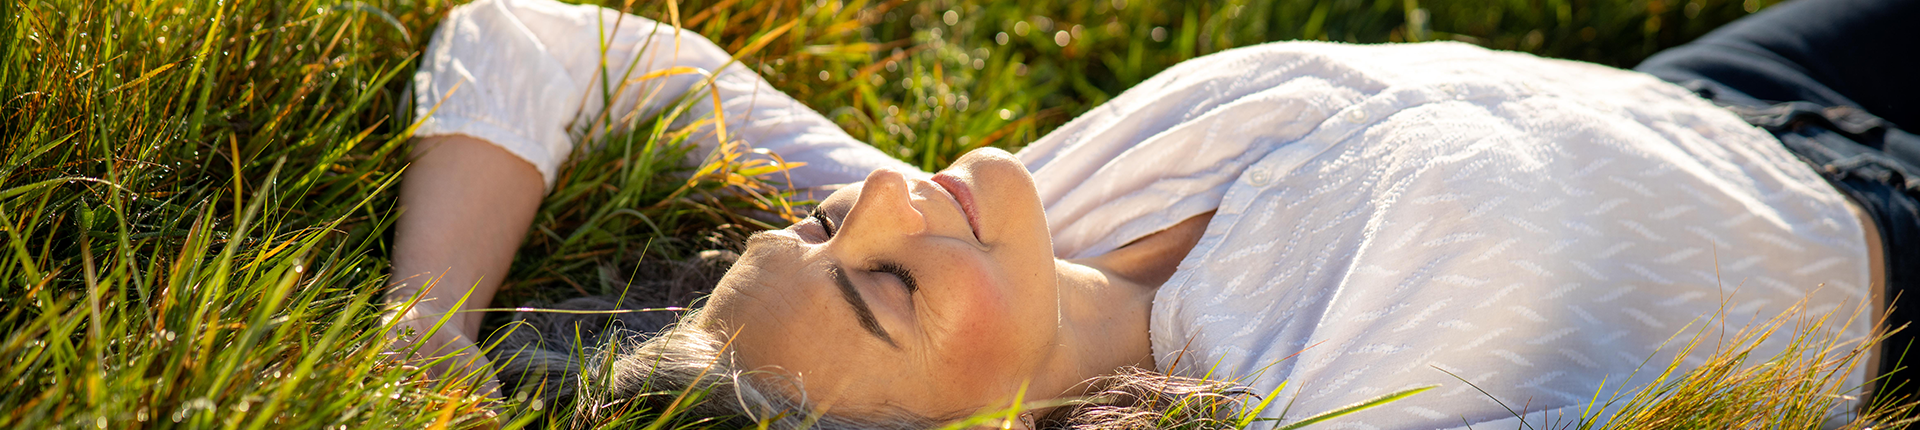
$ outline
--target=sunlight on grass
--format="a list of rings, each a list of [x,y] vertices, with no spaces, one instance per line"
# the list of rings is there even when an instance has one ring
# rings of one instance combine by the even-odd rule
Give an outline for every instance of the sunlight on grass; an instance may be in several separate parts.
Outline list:
[[[1872,399],[1861,404],[1859,387],[1850,385],[1848,376],[1866,366],[1867,354],[1885,335],[1866,340],[1843,338],[1842,331],[1851,319],[1872,317],[1862,310],[1846,315],[1841,308],[1824,315],[1807,312],[1800,303],[1772,319],[1737,329],[1733,334],[1711,332],[1701,327],[1680,349],[1710,352],[1703,362],[1680,374],[1675,371],[1685,366],[1686,353],[1661,367],[1641,371],[1661,371],[1660,377],[1646,387],[1620,387],[1607,394],[1580,420],[1579,429],[1771,428],[1840,429],[1903,428],[1915,422],[1913,399]],[[1754,355],[1763,342],[1786,342],[1784,349],[1773,357]],[[1828,420],[1835,411],[1855,407],[1855,418],[1829,426]],[[1603,426],[1595,423],[1600,417],[1609,419]]]
[[[32,0],[0,4],[0,216],[1,361],[0,428],[464,428],[482,425],[491,413],[472,381],[428,381],[419,367],[389,361],[378,295],[386,283],[395,192],[414,121],[406,104],[415,58],[450,2],[431,0],[336,1]],[[1151,1],[719,0],[674,4],[684,25],[745,56],[741,61],[863,140],[925,169],[938,169],[974,147],[1017,148],[1180,60],[1264,41],[1301,38],[1359,42],[1451,40],[1625,66],[1773,1],[1603,2],[1544,1],[1544,9],[1465,1]],[[747,233],[791,220],[796,201],[775,192],[780,166],[744,161],[745,144],[699,153],[664,118],[606,118],[588,138],[598,150],[576,153],[545,202],[496,304],[507,309],[532,301],[619,293],[640,261],[688,258],[703,250],[734,247]],[[1736,417],[1744,405],[1794,400],[1793,428],[1834,402],[1828,360],[1683,375],[1649,395],[1686,400],[1744,393],[1714,407]],[[601,423],[601,427],[712,428],[720,421],[635,408]],[[542,405],[534,397],[505,400],[509,429],[551,420],[566,405]],[[1276,404],[1263,397],[1254,406],[1227,402],[1200,413],[1240,427],[1256,423],[1248,414]],[[1649,402],[1624,414],[1644,424],[1694,403]],[[606,5],[665,20],[668,3],[608,1]],[[689,403],[705,400],[705,392],[663,393]],[[999,423],[1018,409],[983,415],[982,423]],[[1825,351],[1815,335],[1798,353]],[[1768,397],[1774,387],[1792,387],[1791,397]],[[1818,334],[1817,326],[1785,328]]]

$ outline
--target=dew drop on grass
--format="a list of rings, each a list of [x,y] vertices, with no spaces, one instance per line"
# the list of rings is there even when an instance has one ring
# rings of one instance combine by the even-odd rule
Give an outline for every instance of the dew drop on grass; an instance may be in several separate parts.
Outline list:
[[[104,416],[96,417],[95,424],[97,428],[104,429],[107,427],[107,421]]]

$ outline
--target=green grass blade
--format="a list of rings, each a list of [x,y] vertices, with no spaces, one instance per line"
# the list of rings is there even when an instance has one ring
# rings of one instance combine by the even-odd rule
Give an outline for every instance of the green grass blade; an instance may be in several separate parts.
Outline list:
[[[1315,415],[1297,422],[1280,427],[1276,430],[1292,430],[1302,428],[1314,424],[1383,405],[1438,387],[1438,385],[1433,385],[1403,390],[1362,401],[1356,404]]]

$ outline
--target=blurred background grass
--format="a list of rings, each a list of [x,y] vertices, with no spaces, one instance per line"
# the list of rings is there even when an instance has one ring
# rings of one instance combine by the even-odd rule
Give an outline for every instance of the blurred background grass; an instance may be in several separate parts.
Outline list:
[[[837,122],[852,135],[928,171],[936,171],[971,149],[989,145],[1014,150],[1172,65],[1190,58],[1237,47],[1282,40],[1318,40],[1371,43],[1449,40],[1628,68],[1662,49],[1689,41],[1725,23],[1776,2],[1763,0],[1615,1],[1549,0],[1452,1],[1383,0],[1183,1],[1146,0],[1040,1],[1011,2],[908,0],[697,0],[677,5],[682,24],[736,51],[772,35],[772,41],[742,60],[777,86]],[[693,228],[669,235],[643,221],[604,222],[583,217],[541,217],[542,229],[559,233],[593,225],[592,238],[567,235],[532,236],[509,282],[525,285],[566,282],[571,289],[509,289],[503,293],[509,302],[568,293],[615,294],[627,284],[616,272],[589,267],[632,267],[612,260],[641,258],[634,248],[684,259],[692,249],[727,248],[758,224],[751,219],[710,217],[699,223],[667,222]],[[611,192],[549,199],[546,214],[613,203]],[[672,19],[666,4],[604,0],[600,4],[661,21]],[[613,168],[619,162],[580,160],[571,169],[592,172]],[[550,239],[562,236],[573,239],[563,244]],[[619,183],[631,195],[634,183]]]
[[[782,89],[833,117],[847,130],[928,169],[936,169],[973,146],[992,145],[1015,148],[1177,62],[1226,49],[1278,40],[1324,40],[1359,43],[1449,40],[1628,68],[1661,49],[1691,40],[1724,23],[1773,3],[1759,0],[1621,1],[1543,0],[1418,1],[1414,0],[1175,1],[1127,0],[990,2],[984,1],[747,1],[691,2],[681,10],[699,11],[683,24],[738,48],[743,37],[794,18],[800,22],[785,38],[748,61]],[[636,7],[643,16],[664,17],[661,13]]]
[[[427,382],[415,367],[382,362],[379,312],[370,305],[385,281],[394,199],[392,183],[404,167],[411,117],[403,107],[415,56],[452,2],[432,0],[131,0],[28,0],[0,2],[0,224],[7,245],[0,247],[0,360],[0,428],[161,427],[332,428],[461,426],[481,415],[481,402],[464,384]],[[698,0],[676,5],[683,24],[732,49],[768,43],[742,61],[874,146],[933,171],[970,149],[987,145],[1015,149],[1176,62],[1221,50],[1275,40],[1308,39],[1366,43],[1450,40],[1624,67],[1774,2],[1758,0],[1517,0],[1471,1],[1359,0],[1204,1]],[[702,249],[730,247],[744,232],[780,224],[747,212],[785,207],[778,196],[751,198],[732,168],[686,180],[690,167],[673,164],[681,147],[654,134],[608,138],[625,151],[605,151],[577,159],[541,212],[497,306],[617,291],[644,261],[685,258]],[[606,0],[605,5],[665,21],[667,3]]]

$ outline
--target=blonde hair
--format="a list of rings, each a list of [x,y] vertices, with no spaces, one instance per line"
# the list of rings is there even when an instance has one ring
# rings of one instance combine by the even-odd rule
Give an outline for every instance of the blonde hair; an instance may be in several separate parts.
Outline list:
[[[683,314],[676,322],[653,333],[642,333],[614,318],[614,329],[601,334],[578,314],[519,312],[514,325],[493,351],[498,376],[511,392],[526,393],[556,407],[567,408],[566,428],[590,428],[628,413],[669,414],[687,419],[718,420],[744,428],[766,423],[771,429],[922,429],[938,425],[941,420],[898,410],[852,416],[844,414],[809,414],[804,394],[796,400],[780,393],[805,393],[797,380],[775,372],[741,369],[732,358],[725,336],[699,327],[697,310]],[[613,303],[597,297],[564,301],[561,306],[575,309]],[[793,384],[785,390],[769,390],[768,384]],[[543,334],[574,334],[547,339]]]
[[[698,310],[680,312],[516,312],[513,323],[495,333],[491,353],[499,378],[509,395],[525,394],[563,411],[564,421],[554,422],[566,428],[592,428],[630,413],[667,414],[690,420],[719,420],[722,427],[757,427],[763,423],[773,429],[924,429],[965,417],[929,417],[898,409],[852,414],[813,414],[799,381],[776,371],[741,369],[727,349],[726,335],[701,327]],[[1182,377],[1129,367],[1087,382],[1089,395],[1058,407],[1035,421],[1042,428],[1101,429],[1189,428],[1194,429],[1235,428],[1242,405],[1258,396],[1234,382]],[[674,291],[692,294],[711,289],[729,260],[673,262],[648,270],[650,283],[676,285],[637,285],[641,291]],[[688,303],[686,296],[669,295],[612,300],[598,297],[576,298],[543,307],[587,311],[657,309]]]
[[[858,417],[836,414],[810,416],[804,395],[797,400],[776,393],[785,392],[805,393],[796,380],[775,375],[756,377],[758,372],[739,368],[732,358],[724,336],[691,323],[699,316],[696,312],[683,317],[680,323],[642,341],[624,341],[587,361],[589,371],[579,378],[572,421],[582,424],[606,421],[621,410],[624,402],[639,399],[657,413],[680,412],[695,418],[727,417],[748,424],[766,423],[772,429],[923,429],[937,424],[935,420],[900,411]],[[794,385],[792,390],[772,391],[764,385],[786,380]],[[701,393],[705,401],[687,402],[687,393]]]

